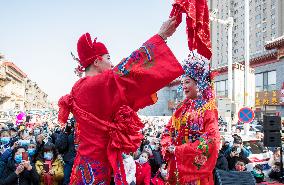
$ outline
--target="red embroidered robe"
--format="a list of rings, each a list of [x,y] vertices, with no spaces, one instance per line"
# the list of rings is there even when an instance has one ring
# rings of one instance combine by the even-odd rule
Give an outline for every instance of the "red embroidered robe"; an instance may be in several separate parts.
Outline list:
[[[129,107],[136,111],[139,109],[154,103],[151,96],[183,73],[182,67],[164,41],[158,34],[151,38],[139,49],[135,51],[128,57],[122,60],[113,70],[109,70],[93,77],[86,76],[75,83],[70,94],[63,97],[59,100],[59,122],[65,123],[70,112],[72,112],[76,120],[76,140],[79,141],[79,145],[72,172],[70,184],[109,184],[112,169],[114,172],[115,180],[117,184],[121,184],[126,181],[123,176],[122,160],[118,160],[122,151],[128,152],[139,146],[141,138],[137,131],[142,128],[137,116]],[[123,115],[125,111],[127,116]]]
[[[199,183],[202,185],[214,185],[212,172],[215,166],[218,155],[220,136],[218,126],[218,113],[215,107],[214,101],[211,101],[200,108],[196,109],[196,102],[189,100],[185,100],[182,104],[180,108],[177,109],[167,126],[163,134],[161,143],[163,148],[163,152],[168,162],[169,174],[169,184],[189,184],[194,182]],[[174,154],[171,154],[166,150],[169,145],[175,145],[175,150]]]

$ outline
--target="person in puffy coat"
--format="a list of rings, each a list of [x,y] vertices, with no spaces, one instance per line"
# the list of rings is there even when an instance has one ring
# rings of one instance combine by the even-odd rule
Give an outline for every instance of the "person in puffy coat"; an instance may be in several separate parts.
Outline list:
[[[40,177],[40,184],[43,185],[59,185],[63,179],[64,175],[63,170],[63,164],[62,160],[58,157],[58,154],[55,148],[55,145],[49,142],[44,145],[43,150],[40,155],[35,165],[38,173]]]
[[[0,179],[0,185],[37,185],[39,182],[39,177],[37,173],[33,164],[29,160],[23,160],[23,153],[27,154],[26,148],[21,146],[19,146],[14,149],[13,149],[10,160],[6,162],[2,161],[0,161],[0,172],[1,170]]]

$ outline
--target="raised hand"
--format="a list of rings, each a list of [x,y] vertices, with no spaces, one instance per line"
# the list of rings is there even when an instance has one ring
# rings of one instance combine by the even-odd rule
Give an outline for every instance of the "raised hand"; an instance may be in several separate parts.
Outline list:
[[[175,16],[171,18],[169,18],[166,22],[165,21],[162,25],[158,34],[165,40],[169,37],[173,35],[173,34],[176,30],[176,18]]]

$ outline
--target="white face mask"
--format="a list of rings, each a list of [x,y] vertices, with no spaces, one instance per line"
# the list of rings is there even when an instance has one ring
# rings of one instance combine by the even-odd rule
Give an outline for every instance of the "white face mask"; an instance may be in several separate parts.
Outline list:
[[[141,164],[143,164],[147,162],[147,159],[145,157],[141,156],[140,155],[138,162]]]
[[[161,175],[164,179],[167,175],[167,170],[161,169],[160,171],[161,173]]]

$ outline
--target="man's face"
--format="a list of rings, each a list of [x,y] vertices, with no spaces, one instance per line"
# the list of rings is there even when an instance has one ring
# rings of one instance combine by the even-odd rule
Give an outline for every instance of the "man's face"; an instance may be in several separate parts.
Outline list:
[[[233,143],[233,148],[234,146],[237,147],[241,147],[241,144]]]
[[[109,54],[105,54],[102,56],[102,60],[98,61],[97,63],[97,67],[101,73],[102,72],[103,72],[107,70],[110,70],[113,66],[110,59],[110,55]]]

